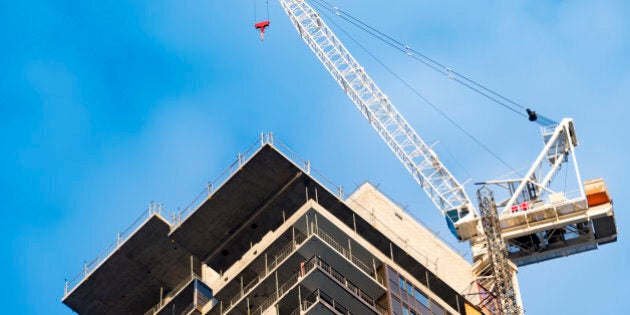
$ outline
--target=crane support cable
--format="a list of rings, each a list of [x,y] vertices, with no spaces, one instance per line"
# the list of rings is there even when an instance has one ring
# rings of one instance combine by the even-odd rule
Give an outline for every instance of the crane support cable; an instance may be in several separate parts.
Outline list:
[[[544,126],[552,125],[558,123],[550,119],[538,114],[534,111],[481,84],[443,64],[387,34],[377,29],[335,6],[332,5],[325,0],[315,0],[319,5],[362,30],[415,60],[422,63],[433,70],[455,81],[461,85],[477,93],[502,106],[516,114]]]
[[[330,22],[334,25],[353,42],[357,45],[386,70],[399,81],[409,89],[417,96],[437,112],[454,126],[482,148],[484,150],[502,164],[512,171],[518,174],[518,171],[509,164],[497,154],[473,135],[455,121],[448,115],[418,91],[413,85],[396,73],[379,58],[366,47],[359,42],[340,25],[332,20],[330,16],[322,11],[319,12],[331,21]],[[321,9],[321,5],[318,0],[312,0],[313,4]]]

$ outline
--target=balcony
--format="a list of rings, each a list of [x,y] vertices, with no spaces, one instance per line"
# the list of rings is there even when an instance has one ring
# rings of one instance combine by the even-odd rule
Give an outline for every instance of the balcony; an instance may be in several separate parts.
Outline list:
[[[344,285],[365,296],[382,296],[386,290],[383,284],[383,279],[375,272],[374,264],[371,269],[367,263],[358,258],[347,248],[338,243],[332,236],[314,224],[306,230],[306,234],[296,233],[293,240],[280,249],[276,255],[269,257],[265,256],[264,265],[260,273],[247,283],[242,283],[240,291],[231,296],[225,294],[222,290],[218,292],[216,298],[220,300],[218,306],[209,313],[214,314],[251,313],[251,305],[263,305],[268,297],[281,292],[280,284],[287,286],[293,286],[297,278],[284,270],[298,266],[304,263],[306,257],[312,257],[316,255],[325,259],[331,264],[335,266],[335,275],[345,274],[351,277],[351,281],[343,275]],[[276,272],[281,269],[284,272]]]
[[[213,295],[211,289],[201,281],[199,276],[195,274],[192,274],[169,294],[160,298],[160,302],[143,314],[146,315],[158,315],[181,314],[202,314],[201,311],[207,304],[212,302]]]
[[[268,298],[258,305],[250,305],[248,309],[241,312],[256,315],[261,315],[271,307],[275,307],[279,313],[288,313],[297,306],[301,309],[307,310],[299,305],[305,302],[300,300],[302,295],[311,297],[312,293],[325,288],[330,293],[325,297],[335,296],[335,302],[330,298],[326,298],[321,294],[316,297],[332,306],[331,310],[346,310],[347,314],[351,309],[354,314],[388,314],[387,308],[379,304],[376,300],[350,281],[342,274],[321,258],[314,256],[306,262],[302,263],[295,273]]]

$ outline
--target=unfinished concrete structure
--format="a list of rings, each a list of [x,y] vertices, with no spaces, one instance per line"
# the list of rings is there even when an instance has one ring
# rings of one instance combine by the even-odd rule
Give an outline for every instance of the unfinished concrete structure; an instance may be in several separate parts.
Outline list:
[[[283,154],[268,136],[263,138],[256,147],[238,159],[216,190],[211,185],[199,202],[166,220],[155,207],[126,239],[120,236],[113,249],[86,269],[75,281],[67,283],[63,303],[79,314],[393,314],[480,314],[484,307],[492,309],[491,296],[485,296],[476,284],[470,263],[410,216],[368,182],[344,199],[342,191],[333,192],[318,181],[308,162],[301,161],[290,152]]]

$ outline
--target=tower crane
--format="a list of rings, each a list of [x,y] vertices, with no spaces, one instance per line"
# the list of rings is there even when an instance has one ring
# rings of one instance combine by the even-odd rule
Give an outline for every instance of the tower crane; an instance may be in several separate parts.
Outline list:
[[[616,241],[617,233],[612,201],[602,178],[582,183],[574,150],[578,144],[573,121],[570,117],[541,129],[545,146],[526,174],[520,178],[480,182],[483,186],[477,193],[480,214],[476,209],[463,187],[448,170],[431,147],[427,145],[327,25],[316,11],[304,0],[278,0],[301,37],[331,75],[428,196],[444,217],[450,230],[459,241],[470,241],[473,255],[473,271],[476,276],[480,298],[478,306],[490,313],[507,314],[523,314],[519,294],[513,285],[517,267],[595,249],[600,245]],[[580,191],[572,196],[552,189],[551,183],[561,166],[569,161],[573,162],[573,172]],[[502,199],[495,200],[494,192],[488,187],[501,187]],[[532,114],[528,109],[528,116],[532,119]]]

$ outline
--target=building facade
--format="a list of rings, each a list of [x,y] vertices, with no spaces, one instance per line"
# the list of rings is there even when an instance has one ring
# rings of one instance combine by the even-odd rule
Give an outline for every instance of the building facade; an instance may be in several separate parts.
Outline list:
[[[471,270],[471,264],[369,183],[365,183],[349,196],[329,190],[313,176],[309,163],[289,158],[268,141],[264,141],[247,156],[241,156],[218,189],[209,188],[198,204],[167,219],[154,208],[129,236],[119,240],[113,250],[84,271],[75,281],[67,284],[62,302],[79,314],[394,314],[400,315],[440,314],[482,314],[478,305],[483,302]]]

